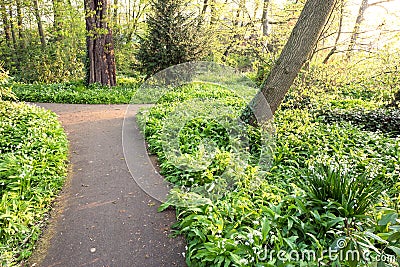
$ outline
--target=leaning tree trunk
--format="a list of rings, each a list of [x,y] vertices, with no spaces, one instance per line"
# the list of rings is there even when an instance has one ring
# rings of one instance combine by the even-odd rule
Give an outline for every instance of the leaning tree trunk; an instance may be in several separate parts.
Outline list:
[[[305,5],[295,26],[285,46],[282,51],[280,56],[271,71],[266,81],[265,85],[252,101],[251,107],[256,116],[263,122],[271,118],[273,114],[278,108],[306,60],[316,44],[327,20],[335,4],[336,0],[308,0]],[[248,118],[250,124],[255,124],[254,118]],[[267,109],[268,103],[272,112]]]
[[[358,13],[354,27],[352,33],[350,40],[347,53],[347,59],[349,59],[354,48],[356,44],[357,38],[358,38],[361,25],[364,19],[364,15],[369,5],[368,2],[368,0],[362,0]]]
[[[116,85],[116,71],[112,33],[107,24],[107,0],[85,0],[86,20],[86,25],[87,35],[86,39],[87,47],[87,83],[89,84],[98,82],[103,85],[114,86]]]

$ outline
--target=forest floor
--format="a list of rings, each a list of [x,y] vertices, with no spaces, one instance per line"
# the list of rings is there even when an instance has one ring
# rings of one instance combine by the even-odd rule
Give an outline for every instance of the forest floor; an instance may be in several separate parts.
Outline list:
[[[183,237],[171,238],[171,225],[176,221],[173,209],[160,213],[156,211],[160,203],[146,194],[134,181],[124,159],[122,144],[122,128],[127,105],[84,105],[62,104],[37,104],[58,114],[70,142],[70,168],[69,175],[63,190],[55,203],[48,225],[38,243],[37,247],[27,265],[44,267],[57,266],[116,266],[120,267],[143,266],[186,266],[183,254],[185,245]],[[127,134],[133,142],[140,143],[143,149],[136,152],[143,157],[148,157],[143,142],[143,137],[138,130]],[[145,175],[155,170],[138,159],[135,171]],[[135,106],[133,110],[138,110],[140,106]]]

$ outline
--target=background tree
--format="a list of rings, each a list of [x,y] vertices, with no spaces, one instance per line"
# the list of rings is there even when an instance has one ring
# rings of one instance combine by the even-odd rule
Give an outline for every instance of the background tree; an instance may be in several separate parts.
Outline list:
[[[265,103],[264,98],[270,106],[272,113],[276,111],[300,70],[308,58],[309,54],[312,52],[329,17],[335,5],[336,0],[327,0],[323,1],[317,0],[308,0],[305,5],[295,26],[282,52],[270,73],[263,88],[253,100],[252,105],[254,110],[260,118],[268,119],[273,115],[266,112]],[[255,123],[254,120],[249,123]]]
[[[351,52],[354,48],[358,37],[361,25],[364,19],[364,15],[369,5],[368,2],[370,0],[362,0],[359,9],[355,24],[351,35],[350,42],[348,48],[347,58],[349,58],[351,54]]]
[[[190,2],[186,0],[155,0],[151,2],[151,12],[147,18],[148,34],[140,40],[140,48],[137,54],[137,58],[141,63],[139,68],[148,76],[168,67],[174,65],[186,62],[202,59],[206,52],[206,37],[204,32],[202,32],[199,21],[200,17],[196,15],[194,11],[191,11]]]
[[[97,82],[105,85],[112,86],[116,86],[116,71],[113,40],[111,30],[108,26],[107,19],[107,0],[85,0],[86,24],[87,35],[86,40],[87,50],[86,81],[88,84]]]

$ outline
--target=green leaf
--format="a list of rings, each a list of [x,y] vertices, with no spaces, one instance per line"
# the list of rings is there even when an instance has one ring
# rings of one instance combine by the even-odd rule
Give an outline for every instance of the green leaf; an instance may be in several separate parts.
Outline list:
[[[400,248],[398,247],[392,246],[388,246],[389,250],[390,249],[395,253],[396,253],[397,256],[400,257]]]
[[[371,238],[375,240],[384,244],[387,244],[388,242],[377,235],[374,234],[370,232],[367,231],[363,233],[366,235],[366,236]]]
[[[391,242],[392,241],[400,240],[400,232],[396,232],[392,233],[388,238],[387,241]]]
[[[390,223],[393,224],[395,224],[398,217],[398,214],[396,213],[388,213],[390,214],[385,214],[378,223],[378,225],[383,226],[385,226]]]
[[[262,241],[265,242],[267,237],[268,237],[271,227],[270,226],[270,222],[266,219],[268,218],[263,217],[261,221],[261,225],[262,227],[261,231],[262,235]]]
[[[231,259],[234,263],[239,265],[240,266],[242,265],[240,261],[241,259],[242,258],[238,255],[231,252],[230,253],[229,252],[230,256]]]

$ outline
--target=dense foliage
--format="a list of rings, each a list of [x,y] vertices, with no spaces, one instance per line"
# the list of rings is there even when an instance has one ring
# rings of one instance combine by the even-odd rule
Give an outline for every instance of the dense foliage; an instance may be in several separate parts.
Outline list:
[[[327,115],[330,107],[335,106],[350,114],[352,108],[362,106],[374,109],[390,100],[392,95],[388,94],[382,99],[385,88],[379,89],[363,84],[362,98],[355,92],[359,81],[346,81],[348,89],[337,91],[331,87],[321,91],[321,84],[330,84],[319,75],[319,80],[307,84],[302,90],[301,99],[309,99],[298,106],[298,91],[300,87],[293,88],[282,109],[278,111],[275,118],[276,130],[276,142],[272,168],[266,173],[260,172],[256,165],[246,167],[234,166],[234,185],[225,188],[225,194],[215,199],[210,198],[201,205],[184,207],[178,204],[194,202],[193,195],[188,195],[178,187],[171,192],[170,199],[161,209],[170,205],[177,206],[177,233],[184,234],[187,239],[186,259],[189,266],[319,266],[323,264],[334,266],[375,266],[376,262],[382,266],[399,266],[399,210],[400,144],[398,138],[391,137],[373,128],[362,128],[338,117],[334,122],[318,115],[317,110],[323,110]],[[196,171],[178,168],[179,163],[171,162],[165,152],[162,135],[167,119],[179,103],[195,98],[204,99],[216,99],[221,103],[229,103],[237,113],[233,112],[232,116],[238,116],[245,103],[229,90],[209,85],[194,85],[167,92],[157,105],[144,113],[139,121],[145,132],[150,151],[158,155],[162,174],[170,181],[180,186],[190,186],[200,184],[216,184],[225,170],[232,164],[233,152],[229,147],[225,132],[216,121],[198,119],[189,121],[190,126],[182,128],[179,135],[181,152],[186,154],[182,161],[198,157],[200,140],[214,139],[219,149],[208,169]],[[368,257],[350,260],[340,256],[350,251],[369,252]],[[338,103],[344,93],[353,95],[350,101]],[[315,253],[315,257],[304,259],[300,253],[306,251]],[[257,138],[250,138],[252,146],[257,147]],[[335,252],[336,258],[326,253],[330,249]],[[258,129],[248,129],[256,137]]]
[[[148,31],[148,35],[140,40],[140,48],[137,53],[137,59],[141,62],[140,67],[143,73],[149,76],[171,66],[178,64],[202,59],[204,55],[207,40],[205,34],[202,30],[200,19],[194,16],[194,11],[190,11],[190,1],[186,0],[156,0],[152,2],[152,11],[147,19]]]
[[[40,108],[20,103],[0,102],[0,227],[0,266],[13,266],[21,260],[29,257],[32,251],[34,242],[38,239],[45,215],[49,210],[51,203],[63,184],[66,174],[66,165],[68,148],[66,136],[55,114]]]
[[[189,266],[400,266],[400,246],[400,170],[399,117],[400,97],[398,9],[393,1],[363,1],[359,7],[346,0],[338,1],[307,63],[275,116],[276,132],[272,166],[267,171],[258,163],[263,133],[259,128],[246,126],[250,165],[241,165],[233,160],[238,154],[230,143],[229,131],[215,118],[196,117],[186,122],[177,135],[180,154],[172,164],[164,150],[171,142],[161,136],[171,114],[183,106],[188,113],[208,112],[210,102],[227,107],[231,111],[227,119],[233,120],[241,114],[246,102],[226,88],[209,84],[191,84],[169,91],[152,109],[142,112],[139,122],[145,133],[150,152],[158,156],[162,175],[177,186],[161,209],[176,205],[178,221],[175,226],[178,234],[185,234],[187,241],[186,259]],[[10,266],[29,256],[50,203],[63,181],[67,148],[66,138],[54,114],[19,103],[3,102],[17,97],[20,101],[95,104],[112,104],[129,103],[141,79],[122,78],[114,89],[94,84],[87,87],[80,81],[84,78],[85,40],[94,33],[85,30],[85,13],[82,0],[32,1],[9,0],[0,2],[0,57],[5,69],[0,68],[0,265]],[[112,27],[118,73],[138,77],[151,75],[169,66],[187,61],[203,59],[226,64],[248,73],[261,87],[282,49],[306,1],[234,0],[130,0],[124,1],[110,0],[106,17],[101,21]],[[198,195],[185,193],[184,188],[200,186],[218,189],[220,194],[204,197],[199,205],[178,205],[196,202]],[[216,150],[207,168],[192,169],[211,145],[216,145]],[[354,251],[371,253],[356,261],[343,258],[343,254]],[[375,7],[388,13],[371,20],[367,13]],[[298,252],[314,252],[313,258],[304,259]],[[325,250],[333,250],[339,257],[331,259]],[[224,183],[227,176],[230,183]]]
[[[8,76],[8,75],[3,69],[0,64],[0,101],[11,98],[11,99],[15,98],[15,97],[11,91],[11,88],[8,87],[4,84],[6,84],[9,77]]]
[[[400,109],[377,109],[368,111],[362,110],[350,110],[346,111],[340,110],[335,110],[321,111],[319,114],[326,123],[329,123],[341,121],[346,121],[359,126],[363,129],[375,132],[379,131],[390,134],[394,136],[400,136]]]
[[[9,83],[8,86],[20,101],[50,103],[60,103],[83,104],[128,104],[135,93],[139,83],[135,78],[118,78],[118,85],[114,87],[101,86],[100,84],[92,84],[87,86],[82,82],[73,82],[54,84],[35,84],[13,83]]]

